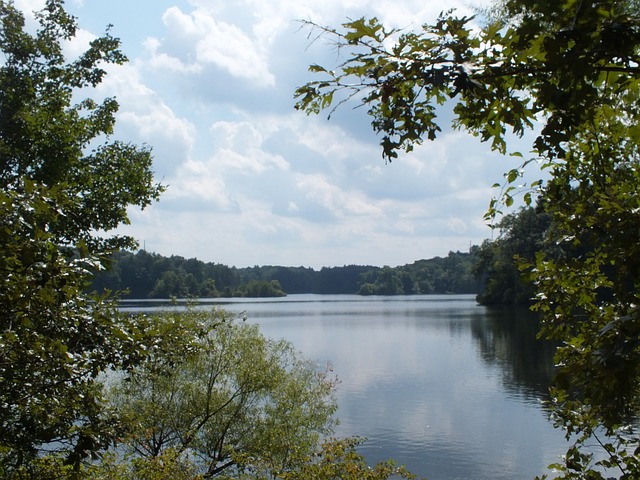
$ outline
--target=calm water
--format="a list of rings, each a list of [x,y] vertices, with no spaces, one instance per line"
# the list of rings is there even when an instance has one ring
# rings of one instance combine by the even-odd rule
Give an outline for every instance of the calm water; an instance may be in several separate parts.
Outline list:
[[[369,439],[360,449],[370,462],[393,458],[418,475],[433,480],[527,479],[546,472],[546,466],[555,461],[566,449],[563,433],[553,428],[541,403],[546,398],[548,381],[552,371],[553,346],[536,340],[537,322],[526,310],[485,308],[476,305],[473,296],[423,296],[377,297],[309,295],[292,295],[284,298],[254,300],[240,299],[224,302],[221,306],[229,311],[246,314],[249,321],[259,323],[266,336],[288,339],[308,358],[330,365],[341,381],[338,393],[340,423],[337,433],[341,436],[363,435]]]

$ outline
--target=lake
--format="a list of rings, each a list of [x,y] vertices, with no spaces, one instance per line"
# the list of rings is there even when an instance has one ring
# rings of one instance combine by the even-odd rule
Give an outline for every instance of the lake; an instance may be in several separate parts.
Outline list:
[[[246,314],[248,321],[259,323],[265,336],[288,339],[306,357],[330,366],[341,382],[337,393],[340,423],[336,433],[340,436],[364,436],[369,440],[359,449],[371,463],[392,458],[419,476],[434,480],[531,479],[546,472],[547,465],[557,461],[567,447],[562,431],[553,428],[543,405],[553,369],[553,345],[535,339],[538,328],[537,318],[525,309],[480,307],[471,295],[365,297],[354,295],[291,295],[272,299],[215,299],[209,302],[234,313]],[[133,310],[153,308],[153,301],[141,305],[130,303],[125,309]]]

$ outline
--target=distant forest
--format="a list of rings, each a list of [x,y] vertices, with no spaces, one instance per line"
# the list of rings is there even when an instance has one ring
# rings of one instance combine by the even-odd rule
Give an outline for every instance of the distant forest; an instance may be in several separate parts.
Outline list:
[[[324,267],[319,270],[307,267],[263,266],[240,268],[175,256],[167,257],[142,250],[136,253],[124,252],[114,254],[109,270],[98,275],[91,286],[96,290],[124,291],[123,298],[152,298],[268,297],[304,293],[327,294],[352,294],[371,295],[479,293],[480,284],[473,272],[477,256],[473,253],[450,252],[447,257],[437,257],[398,267],[385,267],[351,265],[339,267]]]
[[[486,305],[529,304],[534,296],[533,286],[523,280],[521,270],[514,259],[518,258],[521,263],[533,263],[537,252],[543,252],[549,259],[577,253],[560,251],[557,243],[547,241],[547,235],[551,227],[550,217],[540,208],[527,207],[506,216],[496,226],[499,233],[496,238],[471,247],[469,252],[451,252],[445,257],[436,257],[397,267],[360,266],[324,267],[319,270],[307,267],[263,266],[240,268],[175,256],[167,257],[142,250],[136,253],[122,252],[114,254],[109,270],[96,276],[91,287],[99,292],[107,290],[124,292],[122,298],[163,298],[270,297],[304,293],[328,294],[392,295],[427,294],[477,294],[478,303]]]

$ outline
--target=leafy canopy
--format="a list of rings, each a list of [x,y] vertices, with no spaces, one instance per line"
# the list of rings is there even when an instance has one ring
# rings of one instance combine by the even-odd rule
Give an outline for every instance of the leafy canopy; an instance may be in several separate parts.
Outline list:
[[[506,182],[499,198],[492,200],[486,218],[494,220],[502,204],[512,206],[522,168],[535,161],[549,172],[549,182],[535,181],[523,190],[525,203],[532,203],[534,193],[541,197],[553,227],[551,239],[567,254],[549,258],[542,252],[524,266],[535,284],[537,307],[544,315],[544,334],[564,342],[557,355],[559,374],[552,405],[557,422],[578,440],[558,467],[566,478],[603,478],[601,470],[615,470],[624,478],[640,477],[637,455],[640,438],[630,425],[640,409],[640,317],[638,292],[640,287],[640,255],[638,237],[640,230],[640,157],[638,149],[640,142],[640,11],[636,1],[507,0],[498,4],[484,27],[478,28],[471,17],[458,17],[450,11],[417,32],[389,31],[376,19],[360,19],[343,24],[342,30],[308,24],[334,40],[345,58],[335,69],[312,64],[310,71],[321,78],[296,89],[297,108],[312,114],[352,101],[368,109],[373,129],[381,135],[382,154],[389,161],[427,139],[435,139],[442,129],[437,115],[441,108],[452,108],[454,127],[464,129],[490,143],[494,150],[521,158],[521,164],[505,174]],[[521,136],[530,129],[536,133],[530,160],[508,148],[509,135]],[[604,448],[604,460],[596,460],[584,447],[593,439]]]
[[[141,320],[154,333],[149,337],[156,339],[148,361],[124,373],[111,389],[111,401],[130,426],[123,445],[134,456],[153,458],[173,452],[190,460],[206,478],[231,471],[235,475],[259,463],[275,473],[290,470],[306,455],[311,455],[321,436],[331,432],[336,405],[333,396],[336,380],[312,363],[302,359],[288,342],[268,340],[259,331],[258,326],[235,320],[222,310],[163,313]]]
[[[0,44],[4,59],[0,72],[0,155],[3,161],[0,165],[0,184],[4,190],[22,190],[26,180],[48,188],[56,186],[60,195],[68,197],[65,214],[48,226],[58,241],[73,245],[81,240],[90,245],[113,246],[132,246],[136,243],[130,238],[99,238],[94,232],[111,230],[128,221],[126,209],[129,205],[144,207],[158,198],[163,188],[153,183],[151,153],[148,148],[111,140],[118,105],[114,98],[106,98],[100,103],[89,97],[74,103],[102,81],[106,73],[103,64],[123,64],[127,60],[119,48],[121,43],[107,31],[104,35],[91,41],[88,50],[77,59],[69,61],[63,54],[64,43],[76,36],[77,21],[65,11],[61,0],[48,0],[44,9],[36,14],[39,30],[32,34],[27,31],[23,14],[14,7],[13,2],[3,0],[0,4]]]
[[[108,445],[118,433],[118,427],[104,407],[95,379],[104,369],[134,361],[140,354],[125,318],[120,318],[111,302],[104,298],[91,298],[83,292],[91,274],[104,266],[104,254],[114,248],[134,246],[134,239],[107,233],[129,221],[126,210],[130,205],[143,208],[158,198],[163,188],[153,182],[151,150],[111,139],[118,105],[111,97],[99,102],[85,96],[104,79],[106,64],[121,64],[127,60],[119,48],[119,40],[107,33],[93,40],[86,51],[76,59],[66,59],[63,46],[77,34],[77,21],[64,10],[62,0],[48,0],[37,14],[34,32],[27,28],[24,15],[8,0],[0,2],[0,47],[3,53],[0,74],[0,475],[4,477],[29,469],[38,456],[48,452],[58,453],[76,467],[82,459]]]
[[[495,226],[499,231],[499,235],[495,239],[485,240],[475,252],[476,263],[474,267],[474,273],[483,279],[483,287],[476,299],[481,305],[530,305],[535,294],[533,285],[529,282],[525,282],[518,267],[518,262],[534,262],[537,253],[543,251],[553,258],[561,254],[556,246],[548,241],[551,228],[548,215],[544,212],[543,204],[536,207],[524,207],[516,212],[504,216]]]

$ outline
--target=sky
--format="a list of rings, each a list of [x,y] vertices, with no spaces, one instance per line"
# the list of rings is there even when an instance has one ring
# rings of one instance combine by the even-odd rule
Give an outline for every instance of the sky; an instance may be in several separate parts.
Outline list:
[[[341,59],[328,40],[310,41],[310,30],[301,27],[300,19],[333,26],[364,16],[377,16],[386,26],[413,29],[436,18],[440,12],[455,7],[460,14],[472,14],[482,0],[425,1],[421,0],[178,0],[67,0],[67,9],[79,19],[78,37],[66,47],[69,55],[81,53],[89,41],[113,25],[111,33],[122,40],[122,49],[130,61],[123,66],[108,66],[108,75],[91,97],[115,96],[120,104],[115,137],[153,148],[155,178],[168,187],[159,202],[142,211],[130,209],[131,224],[119,232],[135,236],[147,251],[236,266],[273,265],[314,267],[352,265],[403,265],[421,259],[447,255],[449,251],[465,251],[493,235],[483,220],[490,198],[498,192],[490,186],[503,180],[503,173],[517,166],[515,160],[491,152],[489,146],[465,133],[445,128],[440,137],[387,164],[364,109],[341,108],[328,121],[326,113],[311,117],[294,109],[294,89],[315,78],[307,69],[310,64],[336,65]],[[26,13],[38,9],[45,0],[16,0],[15,5]]]

